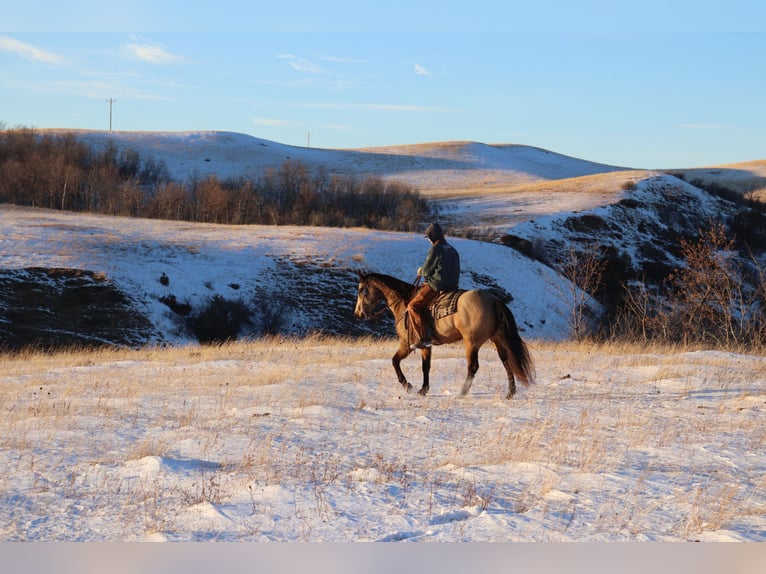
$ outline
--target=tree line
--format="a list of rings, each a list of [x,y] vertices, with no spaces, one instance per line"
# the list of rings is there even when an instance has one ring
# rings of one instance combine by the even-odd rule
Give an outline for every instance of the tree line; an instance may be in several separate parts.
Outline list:
[[[287,160],[277,167],[268,168],[257,178],[237,178],[222,180],[215,176],[194,177],[182,182],[172,180],[164,162],[143,157],[134,149],[120,149],[110,140],[102,149],[92,148],[71,134],[43,134],[31,129],[0,130],[0,202],[44,208],[114,215],[225,224],[303,225],[341,227],[357,227],[413,232],[429,213],[428,204],[411,185],[374,177],[360,178],[331,174],[325,167],[312,171],[299,161]]]

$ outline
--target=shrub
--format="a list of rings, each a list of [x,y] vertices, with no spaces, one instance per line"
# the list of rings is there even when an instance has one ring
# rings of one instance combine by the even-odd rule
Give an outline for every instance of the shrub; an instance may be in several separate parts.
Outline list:
[[[188,316],[191,312],[192,308],[190,304],[183,302],[183,303],[178,301],[175,295],[171,294],[169,295],[160,297],[160,302],[167,306],[170,309],[177,315],[184,317]]]
[[[189,327],[200,343],[211,343],[224,342],[236,339],[240,332],[242,325],[250,321],[250,312],[246,305],[240,300],[234,301],[226,299],[219,295],[214,295],[203,310],[189,319]]]
[[[680,240],[685,265],[670,275],[668,283],[671,305],[663,315],[664,329],[674,341],[695,341],[729,346],[746,343],[748,317],[753,316],[753,310],[744,289],[742,271],[735,256],[734,241],[727,237],[725,228],[720,224],[713,224],[708,230],[702,233],[697,241]]]
[[[726,348],[737,347],[763,348],[766,341],[766,272],[754,257],[748,267],[737,255],[734,239],[728,237],[723,224],[711,224],[709,230],[701,231],[698,239],[680,239],[683,265],[673,270],[657,288],[650,288],[645,281],[636,281],[623,284],[624,292],[611,327],[611,335],[632,341],[712,345]]]

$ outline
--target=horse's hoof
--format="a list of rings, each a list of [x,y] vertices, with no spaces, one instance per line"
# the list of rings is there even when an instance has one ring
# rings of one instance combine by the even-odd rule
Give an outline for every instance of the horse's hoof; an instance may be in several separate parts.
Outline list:
[[[406,391],[407,393],[411,393],[413,389],[413,386],[409,383],[403,383],[402,385]]]
[[[422,396],[426,396],[428,392],[429,389],[427,388],[422,388],[418,391],[418,395]]]

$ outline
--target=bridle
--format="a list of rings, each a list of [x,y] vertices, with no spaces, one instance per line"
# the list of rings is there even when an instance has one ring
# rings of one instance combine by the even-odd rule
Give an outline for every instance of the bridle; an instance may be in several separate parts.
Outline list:
[[[369,320],[375,319],[379,317],[386,312],[389,307],[387,302],[384,298],[383,300],[379,302],[378,307],[369,314],[365,314],[366,316],[365,318]],[[365,282],[365,286],[358,291],[359,295],[361,295],[366,302],[368,292],[369,291]]]
[[[369,320],[378,318],[388,310],[390,306],[385,298],[378,304],[380,305],[364,318]],[[365,301],[366,300],[368,292],[367,284],[365,279],[364,287],[358,290],[358,295],[361,295]],[[412,285],[417,288],[421,280],[421,276],[417,276]],[[403,298],[402,302],[407,302]],[[402,316],[397,322],[402,319]]]

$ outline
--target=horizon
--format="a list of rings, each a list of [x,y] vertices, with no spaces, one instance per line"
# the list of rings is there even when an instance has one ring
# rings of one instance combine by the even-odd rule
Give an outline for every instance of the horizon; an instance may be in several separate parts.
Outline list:
[[[171,3],[150,9],[144,21],[140,8],[116,7],[97,11],[93,2],[78,2],[74,8],[13,6],[0,41],[2,123],[7,127],[164,132],[229,131],[294,146],[330,149],[349,149],[454,141],[526,145],[609,165],[642,169],[701,167],[766,159],[766,111],[762,105],[766,79],[754,69],[756,55],[766,52],[766,34],[752,23],[763,26],[766,7],[747,0],[730,3],[725,10],[697,3],[650,3],[637,7],[603,7],[599,1],[573,7],[556,1],[535,7],[512,3],[466,14],[427,5],[374,7],[358,6],[344,17],[343,31],[337,31],[338,1],[328,6],[253,7],[231,2],[212,15]],[[84,26],[77,18],[92,6],[95,19],[82,34],[55,30]],[[225,18],[235,12],[238,16],[229,31],[218,32]],[[280,31],[262,31],[263,22],[285,22]],[[30,28],[28,13],[36,10],[41,15]],[[131,32],[143,28],[169,28],[173,31]]]

